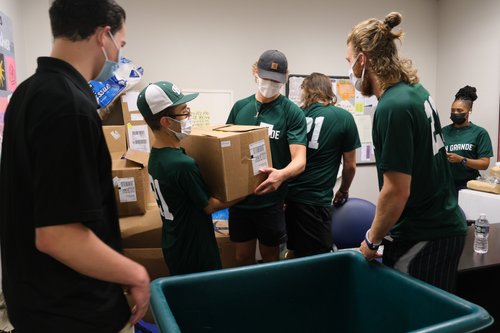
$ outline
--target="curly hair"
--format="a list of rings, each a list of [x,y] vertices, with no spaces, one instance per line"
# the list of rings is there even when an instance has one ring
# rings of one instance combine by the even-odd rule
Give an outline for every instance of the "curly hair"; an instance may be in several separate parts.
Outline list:
[[[460,100],[460,101],[464,101],[468,106],[470,108],[472,107],[473,103],[477,98],[477,94],[476,93],[477,89],[474,87],[467,85],[466,86],[460,89],[459,90],[455,95],[455,101]]]
[[[302,105],[300,106],[304,109],[307,108],[312,104],[319,101],[326,102],[333,106],[336,102],[337,98],[333,91],[332,83],[331,79],[327,76],[323,74],[314,72],[305,78],[301,85],[302,91],[301,101]]]
[[[417,71],[412,65],[412,60],[404,58],[399,58],[395,40],[402,41],[403,31],[392,32],[392,29],[401,23],[402,17],[400,13],[396,12],[392,12],[386,15],[384,22],[374,18],[363,21],[355,26],[348,36],[347,43],[351,45],[355,54],[363,53],[367,55],[369,64],[375,75],[382,91],[401,81],[411,84],[415,84],[419,82]]]

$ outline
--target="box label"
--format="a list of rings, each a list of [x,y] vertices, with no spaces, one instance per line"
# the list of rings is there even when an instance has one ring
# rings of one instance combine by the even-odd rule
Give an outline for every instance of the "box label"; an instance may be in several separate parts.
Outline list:
[[[258,174],[260,169],[268,166],[266,146],[264,140],[259,140],[259,141],[252,143],[249,145],[250,153],[252,161],[253,172],[254,176]]]
[[[135,181],[133,177],[128,177],[126,178],[119,178],[115,179],[118,187],[119,197],[120,202],[133,202],[137,201],[137,199]]]
[[[139,113],[131,113],[130,115],[131,117],[131,121],[144,121],[144,120],[143,116]]]
[[[120,136],[121,137],[120,133],[116,130],[114,130],[110,133],[111,135],[115,140],[119,140]]]
[[[231,141],[221,141],[221,148],[226,148],[231,146]]]
[[[134,125],[128,124],[127,129],[128,129],[129,149],[136,150],[150,153],[150,147],[148,131],[147,125]]]

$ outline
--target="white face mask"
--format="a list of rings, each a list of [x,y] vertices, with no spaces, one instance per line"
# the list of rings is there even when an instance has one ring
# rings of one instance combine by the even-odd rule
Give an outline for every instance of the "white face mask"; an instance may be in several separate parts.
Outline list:
[[[192,123],[190,118],[187,118],[182,120],[178,120],[168,117],[172,120],[176,122],[180,123],[181,128],[181,132],[177,132],[169,128],[168,129],[174,133],[176,137],[179,141],[191,134],[192,127]]]
[[[361,92],[362,87],[362,83],[364,79],[365,69],[365,65],[364,65],[362,70],[362,74],[361,78],[356,77],[354,73],[353,68],[357,62],[360,55],[359,53],[349,70],[349,77],[356,90],[360,91]]]
[[[264,97],[269,98],[273,97],[279,94],[280,90],[283,85],[282,83],[276,82],[269,80],[262,79],[259,77],[257,77],[257,83],[259,92],[264,96]]]

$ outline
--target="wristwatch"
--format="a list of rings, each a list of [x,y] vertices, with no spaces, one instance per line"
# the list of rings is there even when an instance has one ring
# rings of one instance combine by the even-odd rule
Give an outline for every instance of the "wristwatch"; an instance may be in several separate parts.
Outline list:
[[[461,162],[462,165],[466,165],[468,160],[466,159],[468,158],[463,158],[463,160]]]
[[[368,238],[368,234],[370,230],[371,229],[368,229],[365,235],[365,241],[369,249],[374,250],[378,250],[379,246],[383,243],[382,242],[381,240],[379,243],[372,243]]]

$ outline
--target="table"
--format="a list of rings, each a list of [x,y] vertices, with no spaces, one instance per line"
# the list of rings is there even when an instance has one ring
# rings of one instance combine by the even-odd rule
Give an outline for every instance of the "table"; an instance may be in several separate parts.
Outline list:
[[[473,249],[474,237],[474,229],[472,225],[468,227],[465,245],[459,264],[458,270],[456,294],[461,297],[486,309],[495,320],[495,323],[481,332],[500,332],[500,228],[500,224],[490,224],[489,247],[488,253],[484,254],[475,253]]]
[[[464,212],[468,220],[475,220],[479,217],[480,213],[485,213],[490,223],[495,224],[500,222],[500,194],[496,194],[490,193],[467,189],[459,190],[458,197],[458,203]]]
[[[464,249],[461,256],[458,268],[459,273],[471,270],[484,269],[486,268],[500,265],[500,224],[496,223],[497,224],[490,224],[489,245],[488,253],[484,254],[475,253],[473,249],[474,237],[474,229],[472,225],[468,227]]]

